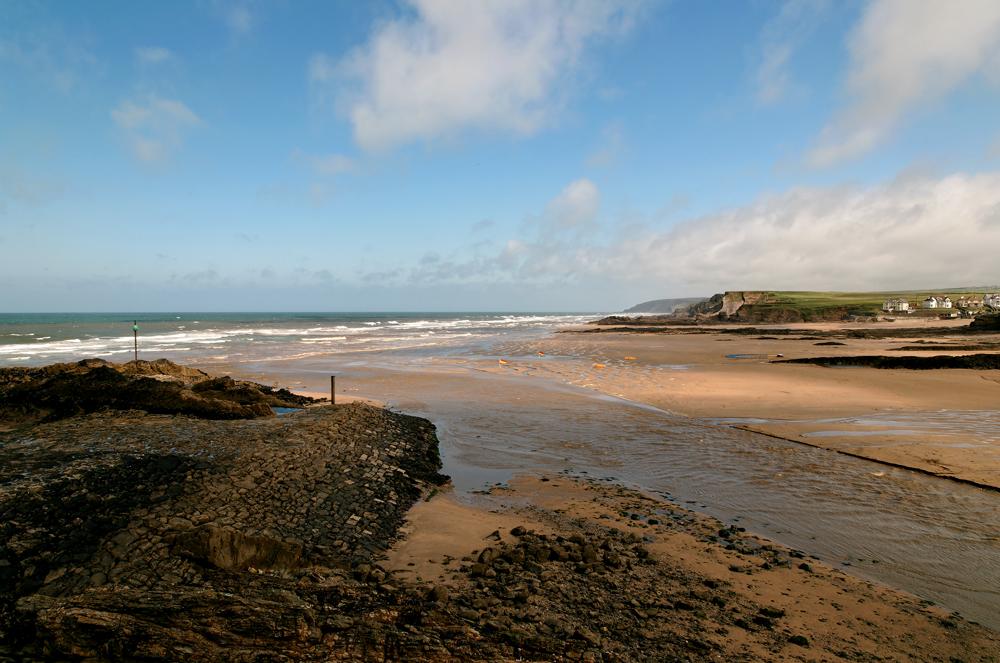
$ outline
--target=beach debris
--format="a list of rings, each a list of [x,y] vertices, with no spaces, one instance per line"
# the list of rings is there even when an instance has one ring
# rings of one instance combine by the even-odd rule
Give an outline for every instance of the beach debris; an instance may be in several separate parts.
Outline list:
[[[607,366],[606,365],[602,363],[594,363],[592,368],[599,369],[603,369]]]
[[[504,365],[508,365],[510,363],[506,360],[502,359],[498,359],[498,364],[502,366]]]
[[[545,356],[546,353],[542,351],[538,351],[537,354],[539,356]]]
[[[633,361],[637,360],[637,357],[629,355],[625,355],[623,359],[626,361]]]

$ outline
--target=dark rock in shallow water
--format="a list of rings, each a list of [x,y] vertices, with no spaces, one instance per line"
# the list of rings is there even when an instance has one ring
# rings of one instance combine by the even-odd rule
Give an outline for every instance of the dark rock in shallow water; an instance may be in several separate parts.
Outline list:
[[[867,367],[881,369],[902,369],[921,370],[954,369],[991,370],[1000,369],[1000,354],[974,354],[961,356],[943,355],[929,357],[907,356],[862,356],[816,357],[776,360],[769,362],[776,364],[784,363],[811,364],[830,367]]]
[[[34,369],[22,368],[0,368],[0,420],[19,423],[41,420],[51,420],[103,410],[138,410],[160,414],[184,414],[209,419],[243,419],[274,416],[271,407],[303,407],[315,400],[255,383],[235,380],[228,377],[213,378],[199,370],[178,365],[166,360],[144,361],[114,364],[96,358],[75,363],[59,364]]]
[[[987,332],[992,331],[1000,331],[1000,314],[993,314],[991,315],[982,315],[978,316],[970,323],[969,328],[972,331],[983,331]]]

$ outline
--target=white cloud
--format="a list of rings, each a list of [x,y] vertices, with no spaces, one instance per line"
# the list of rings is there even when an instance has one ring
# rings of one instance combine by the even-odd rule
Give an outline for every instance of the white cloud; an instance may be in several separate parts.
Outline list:
[[[866,289],[969,285],[997,282],[997,257],[978,248],[1000,246],[1000,172],[976,175],[957,174],[939,180],[926,177],[902,178],[875,187],[798,189],[761,199],[749,206],[690,221],[666,233],[651,234],[638,241],[624,241],[616,249],[614,270],[623,275],[634,269],[643,274],[704,289],[768,288],[785,289]]]
[[[913,108],[943,96],[977,73],[987,73],[1000,56],[1000,2],[990,0],[872,0],[849,40],[851,63],[847,80],[848,104],[823,130],[808,157],[812,165],[822,167],[859,156],[873,149],[891,133],[906,113]]]
[[[170,60],[173,56],[170,50],[162,47],[143,47],[135,49],[135,54],[138,61],[144,64],[158,64]]]
[[[464,130],[497,130],[523,135],[534,133],[550,120],[558,108],[569,75],[577,68],[584,49],[598,37],[621,33],[629,28],[639,8],[639,0],[617,3],[603,0],[410,0],[412,12],[401,18],[380,23],[366,44],[344,59],[336,60],[319,53],[310,60],[308,73],[315,94],[324,97],[334,96],[352,123],[356,142],[366,150],[384,149],[411,141],[454,137]]]
[[[181,101],[150,95],[140,100],[127,100],[111,111],[112,118],[123,132],[134,155],[140,160],[149,163],[163,161],[179,148],[187,131],[203,124],[202,120]]]
[[[761,35],[761,44],[755,79],[757,101],[762,104],[771,104],[779,102],[788,94],[792,84],[789,68],[791,58],[807,39],[825,15],[829,5],[829,0],[786,0],[777,15],[766,24]]]
[[[494,254],[440,261],[413,269],[413,282],[460,282],[582,285],[600,283],[635,288],[657,284],[664,294],[690,292],[708,293],[731,289],[868,290],[978,285],[1000,281],[994,247],[1000,247],[1000,171],[975,175],[959,174],[937,179],[924,176],[910,176],[872,187],[801,188],[762,198],[749,205],[689,220],[666,231],[632,228],[615,236],[595,226],[588,233],[551,235],[537,229],[519,238],[511,238]],[[596,208],[589,203],[572,204],[567,201],[593,198],[567,192],[587,189],[571,185],[548,208],[548,214],[567,208],[582,210],[585,217]]]
[[[591,225],[596,221],[600,205],[600,196],[598,188],[590,179],[582,178],[571,183],[556,197],[547,205],[545,214],[543,218],[544,222],[549,228],[557,230],[577,229],[584,228]]]

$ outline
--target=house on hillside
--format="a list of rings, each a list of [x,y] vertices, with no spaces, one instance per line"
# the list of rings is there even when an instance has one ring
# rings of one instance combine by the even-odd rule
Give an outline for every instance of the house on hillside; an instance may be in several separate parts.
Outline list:
[[[941,308],[946,309],[951,309],[953,306],[952,300],[946,296],[942,297],[938,296],[929,296],[921,302],[924,309],[937,309]]]
[[[895,299],[889,299],[884,302],[881,309],[885,312],[910,312],[910,306],[908,300]]]
[[[1000,309],[1000,293],[993,293],[984,295],[982,302],[983,305],[991,308]]]
[[[983,299],[980,298],[974,295],[970,296],[966,296],[962,295],[956,302],[956,306],[961,309],[975,309],[983,307]]]

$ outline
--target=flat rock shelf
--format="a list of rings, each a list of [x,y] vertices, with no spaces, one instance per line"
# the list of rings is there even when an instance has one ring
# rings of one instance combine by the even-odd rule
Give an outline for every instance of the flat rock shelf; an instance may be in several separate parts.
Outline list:
[[[319,567],[367,572],[369,563],[392,542],[409,507],[433,486],[443,482],[434,427],[428,421],[361,404],[315,407],[283,417],[233,421],[219,421],[137,412],[105,412],[75,417],[0,434],[0,654],[71,655],[136,656],[142,653],[119,641],[124,633],[168,629],[170,613],[205,612],[201,627],[216,631],[216,638],[238,648],[239,632],[260,616],[259,632],[277,634],[302,627],[301,605],[276,606],[289,598],[270,586],[255,593],[246,579],[265,574],[293,577],[298,569]],[[155,649],[184,638],[162,636],[144,645]],[[182,653],[164,650],[152,656],[171,658]],[[239,587],[241,597],[222,598]]]

